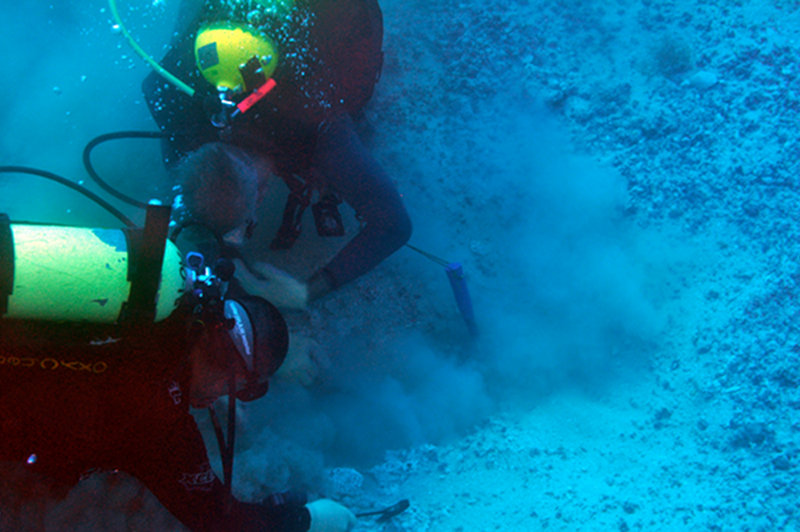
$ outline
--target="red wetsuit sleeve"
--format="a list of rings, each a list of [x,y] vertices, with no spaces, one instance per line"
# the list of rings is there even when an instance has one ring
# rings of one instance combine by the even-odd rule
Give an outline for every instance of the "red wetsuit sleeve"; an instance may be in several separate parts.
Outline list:
[[[140,456],[132,456],[129,465],[125,469],[142,481],[167,509],[192,531],[212,532],[235,531],[240,532],[259,531],[293,532],[308,530],[310,520],[308,512],[303,505],[290,505],[274,506],[241,502],[228,496],[223,485],[210,467],[202,437],[191,415],[187,411],[162,438],[150,438],[151,444],[143,446]]]

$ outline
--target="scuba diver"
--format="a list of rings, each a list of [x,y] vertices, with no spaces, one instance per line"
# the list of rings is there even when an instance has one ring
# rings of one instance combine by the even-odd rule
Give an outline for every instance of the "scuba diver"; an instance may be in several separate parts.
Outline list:
[[[183,192],[186,216],[239,246],[252,232],[256,210],[272,175],[281,177],[290,190],[280,228],[269,246],[273,249],[290,249],[300,234],[302,214],[310,205],[320,236],[341,236],[345,233],[338,207],[343,200],[354,209],[361,230],[331,259],[304,281],[298,281],[261,262],[248,269],[237,261],[239,276],[248,289],[282,306],[299,308],[369,271],[408,241],[412,226],[400,196],[391,179],[363,145],[353,123],[371,97],[382,66],[382,14],[376,0],[257,0],[249,3],[230,0],[183,0],[172,45],[156,70],[142,82],[150,112],[162,131],[168,134],[163,145],[164,162]],[[237,256],[235,245],[229,256]]]
[[[200,531],[347,531],[356,519],[346,507],[325,498],[307,503],[304,496],[292,493],[274,494],[259,504],[239,501],[230,494],[235,434],[235,400],[252,401],[267,393],[268,381],[284,360],[288,347],[288,329],[280,312],[266,300],[245,293],[234,279],[231,261],[220,260],[210,269],[199,254],[189,253],[184,261],[174,243],[166,238],[171,209],[153,206],[143,229],[91,229],[12,222],[0,214],[0,402],[0,460],[17,462],[57,483],[63,493],[93,470],[121,470],[139,479],[188,529]],[[203,438],[188,408],[209,408],[220,445],[224,484],[211,469]],[[227,445],[212,405],[222,395],[228,395]]]

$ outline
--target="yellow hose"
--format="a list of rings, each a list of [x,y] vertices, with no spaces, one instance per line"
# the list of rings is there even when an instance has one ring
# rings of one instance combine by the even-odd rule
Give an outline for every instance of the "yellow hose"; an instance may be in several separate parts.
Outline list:
[[[122,33],[136,53],[146,61],[154,70],[168,81],[174,85],[180,90],[190,96],[194,95],[195,90],[170,73],[159,64],[139,46],[124,26],[118,13],[115,0],[109,0],[109,5],[114,19],[117,25],[120,29]]]

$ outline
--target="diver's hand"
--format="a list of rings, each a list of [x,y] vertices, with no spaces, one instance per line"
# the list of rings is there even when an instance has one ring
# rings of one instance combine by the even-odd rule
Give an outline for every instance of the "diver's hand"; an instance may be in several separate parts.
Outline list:
[[[297,280],[285,272],[265,262],[258,262],[253,264],[254,273],[239,259],[234,259],[236,270],[235,275],[244,290],[251,294],[259,296],[269,301],[277,307],[287,309],[306,309],[308,302],[308,289],[305,284]]]
[[[290,338],[289,349],[284,361],[273,378],[301,384],[306,387],[311,386],[319,377],[322,371],[331,367],[330,359],[315,340],[302,334],[291,333]]]
[[[309,532],[348,532],[356,523],[356,517],[349,509],[340,504],[328,499],[319,499],[305,505],[309,511],[311,518],[311,522]]]

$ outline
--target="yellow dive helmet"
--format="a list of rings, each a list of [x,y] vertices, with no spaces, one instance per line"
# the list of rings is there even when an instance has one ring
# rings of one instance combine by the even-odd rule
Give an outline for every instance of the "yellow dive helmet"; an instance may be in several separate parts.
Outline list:
[[[268,80],[277,67],[278,61],[278,51],[273,41],[247,24],[216,23],[201,27],[195,40],[195,57],[197,66],[205,79],[221,91],[228,90],[239,92],[247,92],[255,90]]]

